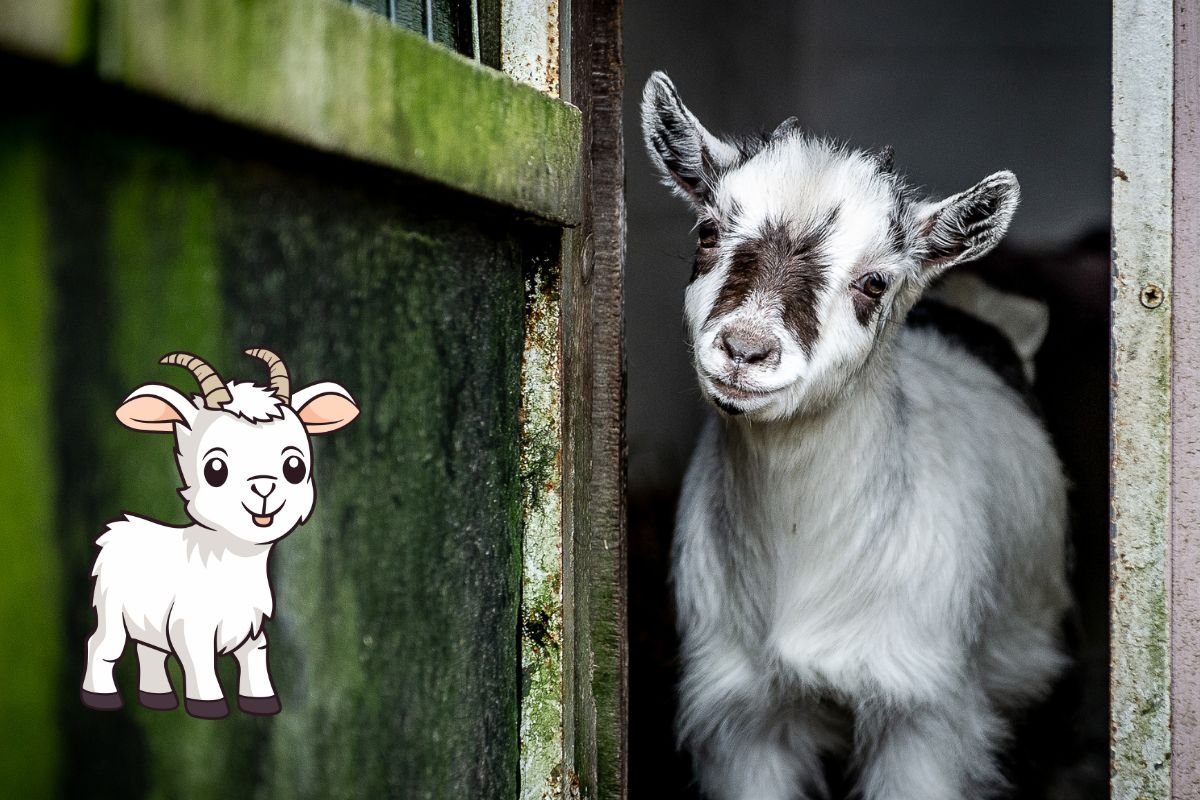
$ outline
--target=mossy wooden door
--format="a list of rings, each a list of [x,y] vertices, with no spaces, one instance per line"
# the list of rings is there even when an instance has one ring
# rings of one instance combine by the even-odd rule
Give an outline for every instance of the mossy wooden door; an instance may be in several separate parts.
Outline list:
[[[370,10],[328,0],[60,0],[38,4],[0,0],[0,233],[5,287],[0,292],[1,438],[9,454],[0,473],[0,546],[0,793],[24,797],[342,797],[469,798],[620,796],[623,770],[623,650],[621,629],[620,149],[612,97],[593,102],[595,80],[619,96],[619,5],[536,3],[533,21],[489,2],[377,2]],[[170,350],[201,354],[229,378],[266,382],[262,367],[240,353],[261,345],[284,356],[296,382],[333,379],[350,389],[362,412],[355,424],[315,445],[316,508],[310,521],[275,547],[270,565],[276,612],[266,627],[282,714],[266,719],[237,714],[216,723],[137,707],[137,660],[130,645],[117,666],[125,709],[100,714],[78,703],[85,642],[95,624],[89,572],[104,524],[125,512],[185,524],[170,436],[138,435],[118,426],[112,412],[132,388],[152,381],[195,392],[185,372],[156,363]],[[584,50],[559,45],[574,30],[600,33]],[[227,697],[237,692],[233,659],[221,658]]]

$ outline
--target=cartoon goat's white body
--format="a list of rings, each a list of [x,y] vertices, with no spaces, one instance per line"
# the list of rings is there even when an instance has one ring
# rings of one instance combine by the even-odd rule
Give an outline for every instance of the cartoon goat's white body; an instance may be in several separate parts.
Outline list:
[[[1059,645],[1061,618],[1071,602],[1065,575],[1066,481],[1048,436],[1013,382],[965,345],[930,328],[903,324],[911,309],[947,268],[988,252],[1006,231],[1020,193],[1014,176],[1001,172],[944,201],[920,200],[892,170],[890,151],[874,155],[804,136],[792,120],[761,139],[733,143],[711,135],[683,105],[666,75],[655,74],[645,88],[643,119],[648,148],[665,181],[697,211],[699,244],[684,309],[699,385],[722,414],[707,425],[685,479],[673,550],[673,573],[682,645],[679,736],[692,753],[702,789],[718,800],[786,800],[827,796],[822,755],[848,755],[864,800],[981,800],[1004,790],[997,753],[1008,737],[1008,714],[1045,695],[1067,661]],[[1044,318],[998,313],[1009,342],[995,349],[1029,359],[1044,329]],[[986,309],[991,301],[969,284],[958,305]]]
[[[266,569],[271,546],[213,542],[215,531],[198,525],[175,527],[130,515],[112,523],[96,542],[101,548],[92,572],[96,579],[93,603],[97,611],[98,625],[83,689],[100,694],[117,692],[111,669],[123,646],[125,636],[137,643],[140,670],[139,687],[144,696],[172,693],[165,669],[167,655],[174,652],[179,658],[187,684],[184,695],[191,700],[221,703],[224,696],[215,674],[215,656],[234,653],[240,667],[239,698],[273,698],[275,694],[266,667],[263,621],[273,613],[273,600]]]
[[[325,382],[298,391],[293,412],[286,369],[273,353],[250,351],[272,365],[272,389],[220,380],[204,362],[183,353],[164,358],[164,362],[192,368],[206,394],[190,400],[169,387],[151,384],[136,390],[116,412],[122,423],[138,431],[173,432],[187,513],[194,525],[172,526],[129,514],[110,524],[97,541],[100,548],[93,570],[97,629],[88,642],[88,659],[82,687],[83,703],[102,711],[122,706],[112,672],[129,639],[138,645],[140,701],[146,707],[162,711],[178,706],[166,669],[166,657],[175,653],[183,669],[187,712],[201,718],[221,718],[229,711],[216,672],[216,657],[232,652],[239,664],[238,705],[249,714],[274,714],[281,709],[267,667],[267,640],[262,626],[274,609],[267,562],[273,545],[307,520],[315,502],[309,434],[333,431],[352,421],[358,411],[344,388]]]

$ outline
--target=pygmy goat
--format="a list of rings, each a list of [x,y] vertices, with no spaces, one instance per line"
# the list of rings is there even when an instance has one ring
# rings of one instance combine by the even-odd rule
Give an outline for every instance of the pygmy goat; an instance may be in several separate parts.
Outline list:
[[[264,621],[274,610],[267,569],[271,546],[309,519],[315,500],[309,435],[332,432],[351,422],[359,412],[348,392],[336,383],[320,382],[293,393],[284,361],[269,351],[257,348],[246,353],[267,363],[270,373],[270,388],[224,380],[199,357],[182,353],[168,354],[161,363],[187,367],[198,381],[202,394],[190,399],[169,386],[149,384],[137,388],[115,412],[121,424],[134,430],[174,434],[186,513],[194,524],[174,527],[130,514],[112,523],[96,542],[101,548],[92,571],[97,628],[88,641],[86,670],[81,691],[83,703],[97,710],[113,710],[122,706],[112,672],[129,639],[135,640],[139,664],[139,701],[155,711],[178,707],[166,668],[166,657],[174,652],[183,668],[186,712],[200,718],[222,718],[229,712],[215,668],[218,655],[233,653],[239,665],[238,705],[246,714],[277,714],[281,706],[269,676]]]
[[[685,108],[667,75],[655,72],[645,88],[642,110],[647,150],[665,181],[697,213],[698,249],[685,300],[686,325],[701,390],[720,411],[705,428],[685,478],[671,561],[683,653],[678,735],[692,754],[702,789],[713,799],[763,800],[828,796],[821,760],[827,753],[847,757],[866,800],[956,800],[995,797],[1006,788],[996,755],[1009,736],[1008,716],[1044,696],[1066,663],[1058,635],[1070,599],[1065,568],[1066,481],[1048,435],[1013,380],[939,329],[905,320],[931,283],[952,266],[991,251],[1006,231],[1020,197],[1016,178],[1002,171],[943,201],[923,200],[893,171],[891,151],[863,152],[805,135],[791,119],[769,136],[734,141],[715,137]],[[983,324],[1015,357],[1020,331],[1005,336]]]

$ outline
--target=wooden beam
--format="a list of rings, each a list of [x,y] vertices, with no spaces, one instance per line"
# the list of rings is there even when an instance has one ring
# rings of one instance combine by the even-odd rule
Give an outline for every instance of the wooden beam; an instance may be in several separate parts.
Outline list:
[[[45,5],[0,0],[0,48],[41,58],[75,60],[94,49],[102,78],[236,123],[324,151],[382,166],[495,202],[555,224],[572,225],[579,221],[580,112],[567,104],[390,23],[380,15],[333,0],[185,0],[52,0]]]
[[[625,480],[625,360],[623,343],[624,175],[622,125],[623,65],[621,0],[575,0],[564,36],[569,37],[571,57],[566,85],[583,115],[582,226],[572,232],[564,290],[566,488],[564,498],[566,580],[564,593],[568,663],[564,728],[570,790],[585,798],[625,798],[627,793],[627,672]]]

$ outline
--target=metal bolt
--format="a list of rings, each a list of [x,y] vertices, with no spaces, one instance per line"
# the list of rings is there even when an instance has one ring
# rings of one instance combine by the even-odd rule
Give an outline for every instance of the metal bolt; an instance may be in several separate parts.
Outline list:
[[[1147,284],[1142,289],[1140,293],[1140,301],[1142,305],[1148,309],[1154,309],[1159,307],[1162,303],[1165,297],[1165,293],[1159,286],[1152,284]]]

